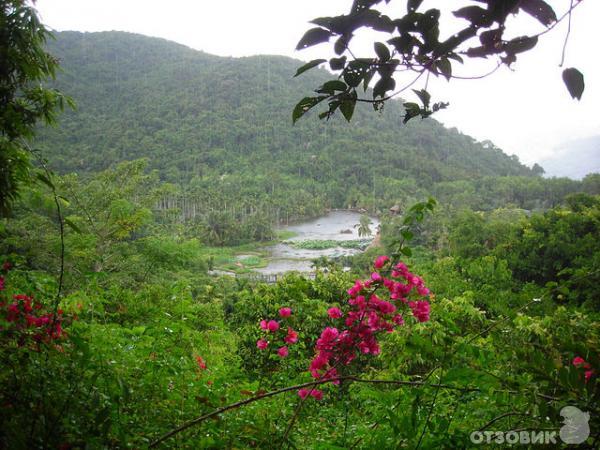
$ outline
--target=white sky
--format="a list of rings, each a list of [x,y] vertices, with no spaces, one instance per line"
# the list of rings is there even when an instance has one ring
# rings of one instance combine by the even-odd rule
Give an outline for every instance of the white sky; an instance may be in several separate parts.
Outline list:
[[[559,65],[566,28],[566,21],[541,38],[536,49],[520,57],[512,71],[504,67],[489,78],[477,80],[430,81],[429,87],[436,101],[442,100],[451,102],[450,108],[435,117],[448,126],[454,126],[480,140],[489,139],[510,154],[515,154],[527,164],[542,160],[563,142],[600,133],[600,77],[599,38],[600,0],[584,0],[574,12],[572,30],[567,49],[565,67],[576,67],[584,73],[587,87],[580,102],[571,99],[562,81]],[[312,26],[307,22],[316,17],[347,13],[352,0],[51,0],[38,0],[36,4],[45,24],[58,31],[70,30],[89,31],[121,30],[165,38],[211,54],[227,56],[246,56],[260,54],[286,55],[305,60],[332,57],[332,48],[324,44],[298,53],[293,49],[305,31]],[[406,1],[394,0],[388,13],[394,18],[403,14]],[[570,0],[548,0],[560,17],[568,8]],[[367,36],[363,47],[359,41],[351,47],[357,53],[367,54],[371,48],[372,36]],[[427,0],[423,7],[454,4],[461,6],[465,1]],[[536,21],[525,21],[515,24],[524,30],[542,31]],[[487,71],[483,66],[470,73],[456,67],[455,74],[474,75]],[[441,29],[443,35],[453,31]]]

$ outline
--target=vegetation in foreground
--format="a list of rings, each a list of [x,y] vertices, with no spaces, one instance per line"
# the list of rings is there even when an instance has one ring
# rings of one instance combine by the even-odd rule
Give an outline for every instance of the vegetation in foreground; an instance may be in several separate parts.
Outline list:
[[[426,202],[383,224],[385,249],[375,249],[352,258],[352,273],[343,273],[334,263],[312,281],[291,273],[274,285],[255,284],[243,279],[206,277],[207,265],[193,241],[146,234],[158,224],[132,225],[140,215],[136,208],[108,216],[118,222],[96,223],[95,229],[111,228],[114,239],[102,242],[103,253],[77,242],[99,242],[97,236],[64,205],[76,228],[65,229],[65,269],[61,295],[57,297],[59,259],[55,259],[60,239],[53,209],[36,213],[26,202],[41,205],[49,194],[38,188],[24,197],[22,213],[4,224],[1,252],[5,261],[2,277],[2,417],[2,443],[12,448],[147,446],[181,424],[237,401],[249,402],[189,427],[157,445],[167,448],[246,447],[273,448],[286,444],[308,448],[469,447],[471,432],[478,430],[559,429],[561,407],[570,404],[590,413],[590,430],[597,430],[599,329],[597,297],[592,289],[598,285],[600,198],[583,194],[569,198],[567,204],[533,216],[501,209],[487,215],[466,211],[448,218],[441,207],[428,216]],[[393,332],[377,336],[378,346],[357,353],[353,363],[340,369],[341,382],[316,387],[309,371],[325,327],[342,330],[356,293],[347,293],[357,279],[371,279],[379,297],[391,273],[373,259],[383,252],[402,259],[431,290],[429,322],[398,299],[386,301],[403,313]],[[51,317],[56,304],[61,333],[44,332],[43,317]],[[99,258],[105,254],[128,263],[118,266]],[[266,398],[263,394],[294,386],[303,386]],[[418,244],[419,251],[412,258],[407,242]],[[280,309],[291,308],[290,316],[280,317]],[[277,329],[269,332],[268,321],[277,322]],[[263,340],[270,344],[263,350],[256,345]]]

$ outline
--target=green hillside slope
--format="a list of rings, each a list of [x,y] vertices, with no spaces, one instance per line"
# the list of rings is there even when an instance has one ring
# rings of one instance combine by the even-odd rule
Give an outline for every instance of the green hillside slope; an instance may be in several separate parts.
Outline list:
[[[226,58],[208,55],[168,41],[120,32],[90,33],[62,32],[49,48],[60,60],[63,70],[58,80],[59,87],[74,98],[78,106],[77,111],[65,114],[60,127],[42,133],[41,141],[56,168],[62,171],[85,171],[102,169],[119,160],[148,157],[152,167],[159,169],[163,178],[172,181],[188,180],[211,172],[232,173],[247,169],[262,173],[274,172],[312,178],[322,182],[333,179],[353,185],[372,183],[373,175],[396,178],[413,177],[420,184],[492,175],[531,175],[528,169],[495,148],[486,148],[454,130],[448,130],[433,120],[402,126],[397,105],[391,103],[383,114],[374,114],[365,104],[352,123],[321,123],[310,118],[293,127],[290,117],[293,105],[325,76],[324,71],[292,79],[299,62],[286,57],[262,56],[243,58]]]

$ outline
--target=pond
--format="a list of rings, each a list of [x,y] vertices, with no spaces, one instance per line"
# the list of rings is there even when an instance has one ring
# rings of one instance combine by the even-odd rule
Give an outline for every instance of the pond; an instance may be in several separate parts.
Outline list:
[[[295,233],[294,237],[266,249],[269,253],[269,265],[254,271],[267,275],[279,274],[291,271],[296,271],[305,273],[312,272],[312,260],[323,256],[334,257],[357,254],[362,251],[358,248],[348,248],[349,241],[365,240],[367,243],[373,240],[380,223],[376,217],[370,217],[371,222],[369,226],[371,233],[367,235],[358,237],[358,225],[362,214],[354,211],[334,211],[316,219],[278,228],[278,231],[291,232]],[[339,245],[329,242],[330,248],[319,249],[318,241],[338,241]],[[305,244],[309,244],[309,248],[299,248]]]

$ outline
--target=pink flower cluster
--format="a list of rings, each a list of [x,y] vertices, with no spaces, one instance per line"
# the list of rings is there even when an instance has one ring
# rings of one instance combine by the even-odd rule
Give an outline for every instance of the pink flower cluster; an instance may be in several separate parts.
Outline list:
[[[10,334],[16,334],[18,338],[17,340],[20,346],[25,345],[26,339],[30,334],[35,342],[47,342],[61,338],[64,334],[62,327],[62,319],[63,311],[59,309],[54,319],[53,313],[41,313],[42,305],[39,303],[33,303],[33,298],[23,294],[13,295],[13,301],[7,305],[0,301],[0,308],[4,310],[5,320],[12,325],[8,330]]]
[[[401,262],[392,267],[388,256],[379,256],[374,263],[375,270],[369,280],[359,280],[347,291],[349,298],[344,306],[345,312],[337,307],[328,308],[328,314],[336,326],[328,326],[322,332],[315,346],[315,356],[309,366],[310,374],[316,379],[333,379],[339,376],[338,369],[343,366],[347,366],[361,354],[377,355],[381,350],[376,336],[382,332],[392,332],[397,327],[405,324],[400,308],[409,309],[418,322],[429,321],[430,311],[429,301],[423,298],[431,294],[421,278],[411,273],[405,264]],[[385,268],[391,276],[387,277],[377,270]],[[304,392],[297,392],[304,399],[308,394]],[[385,300],[380,292],[386,292]],[[334,384],[340,383],[333,380]]]
[[[206,362],[204,360],[201,356],[197,355],[196,354],[195,359],[199,370],[206,370],[207,368]]]
[[[13,295],[12,302],[6,303],[2,297],[0,297],[0,314],[3,314],[5,321],[10,325],[6,328],[0,327],[0,331],[5,331],[7,336],[14,338],[19,346],[25,346],[31,338],[36,343],[55,341],[65,335],[62,327],[63,315],[63,311],[59,309],[56,313],[56,318],[53,313],[44,313],[42,304],[38,302],[34,303],[33,298],[23,294]],[[4,262],[1,267],[2,272],[7,273],[13,268],[11,262]],[[4,276],[0,276],[0,292],[5,289],[6,280]]]
[[[594,373],[590,364],[587,362],[581,357],[578,356],[573,359],[572,364],[577,368],[581,368],[585,370],[584,373],[584,378],[586,383],[587,383]]]
[[[278,331],[284,331],[281,327],[280,323],[276,320],[266,320],[264,319],[260,321],[260,328],[265,332],[265,336],[259,339],[256,344],[259,350],[266,350],[270,344],[278,339],[281,339],[282,334]],[[289,355],[289,349],[287,345],[298,343],[298,333],[288,326],[283,337],[283,343],[288,344],[279,347],[277,353],[279,357],[284,358]],[[283,319],[289,318],[292,314],[292,310],[288,307],[284,307],[279,310],[279,316]]]

